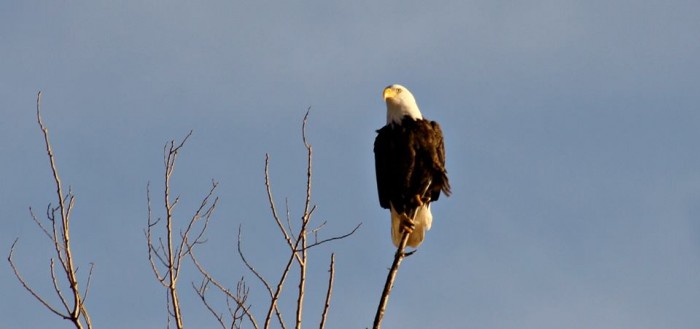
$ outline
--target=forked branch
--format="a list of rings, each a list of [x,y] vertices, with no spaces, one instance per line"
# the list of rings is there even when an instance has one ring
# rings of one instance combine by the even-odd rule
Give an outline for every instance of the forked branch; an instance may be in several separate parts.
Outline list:
[[[150,184],[147,185],[148,218],[145,233],[148,251],[148,258],[153,272],[157,280],[167,291],[166,303],[168,314],[168,324],[172,318],[178,329],[184,328],[177,286],[179,276],[181,269],[183,257],[191,254],[194,247],[205,242],[204,237],[210,219],[218,203],[218,197],[212,197],[219,184],[212,180],[211,187],[185,226],[179,233],[179,237],[175,236],[174,210],[180,199],[179,196],[171,201],[171,178],[173,174],[179,152],[191,135],[191,130],[180,143],[176,144],[174,140],[164,144],[164,164],[165,170],[164,179],[163,202],[165,214],[165,228],[164,237],[160,237],[155,241],[153,230],[161,222],[161,218],[154,219],[152,213],[150,191]],[[206,285],[203,285],[202,292],[206,291]]]
[[[316,208],[311,202],[312,180],[312,148],[306,137],[306,127],[309,115],[307,110],[302,125],[302,138],[306,153],[306,162],[307,166],[304,205],[298,226],[292,224],[288,203],[286,206],[286,226],[275,203],[270,176],[270,157],[266,153],[264,167],[264,182],[271,215],[281,234],[288,248],[288,254],[277,280],[270,280],[255,268],[243,251],[242,242],[242,230],[239,225],[237,249],[240,258],[245,266],[263,286],[270,300],[262,327],[266,329],[270,328],[275,316],[281,328],[286,329],[287,327],[278,304],[283,292],[285,285],[294,265],[299,272],[296,295],[295,329],[301,328],[306,282],[306,272],[309,259],[307,253],[310,248],[329,242],[345,238],[355,233],[360,225],[347,234],[324,239],[318,237],[318,232],[325,223],[311,230],[310,222]],[[193,287],[205,306],[222,328],[238,328],[245,319],[250,322],[254,328],[258,328],[258,324],[251,310],[251,305],[247,304],[248,289],[242,278],[239,282],[235,293],[227,288],[210,274],[190,250],[189,255],[196,267],[203,276],[201,283]],[[320,328],[324,328],[329,310],[335,271],[335,260],[333,254],[331,257],[329,281],[325,304],[321,316]],[[207,297],[208,289],[213,286],[225,295],[229,316],[215,308]],[[160,262],[168,262],[166,258],[153,257]],[[308,236],[309,233],[314,234],[311,241]],[[188,241],[185,246],[189,246],[192,242]]]
[[[48,128],[44,125],[41,114],[41,92],[38,92],[36,102],[36,111],[37,121],[43,135],[45,148],[49,161],[58,200],[58,207],[47,206],[47,217],[52,226],[50,231],[43,225],[30,208],[30,214],[33,221],[37,224],[44,234],[53,244],[55,253],[69,289],[69,294],[63,293],[54,265],[54,258],[51,258],[49,269],[53,288],[64,310],[60,309],[50,303],[30,286],[22,276],[13,260],[13,253],[18,240],[16,239],[12,245],[7,259],[16,277],[24,288],[38,301],[51,312],[73,323],[76,328],[82,329],[83,327],[92,328],[91,321],[85,305],[85,298],[88,293],[93,271],[94,264],[90,265],[85,292],[81,294],[71,247],[70,230],[70,219],[75,200],[70,187],[65,194],[56,164],[53,150],[49,138]]]
[[[240,324],[244,315],[249,320],[255,329],[259,328],[256,320],[254,316],[250,311],[250,305],[246,305],[246,301],[248,296],[248,289],[243,282],[243,278],[239,281],[239,285],[236,293],[234,293],[213,277],[198,260],[193,252],[190,252],[189,255],[198,270],[204,277],[199,289],[195,285],[195,289],[205,305],[215,317],[219,323],[227,323],[222,315],[216,311],[212,305],[208,301],[206,295],[207,289],[209,284],[213,284],[216,288],[226,296],[227,304],[232,300],[235,304],[236,316],[232,319],[230,327],[234,327],[234,323]],[[242,284],[245,289],[240,289]]]

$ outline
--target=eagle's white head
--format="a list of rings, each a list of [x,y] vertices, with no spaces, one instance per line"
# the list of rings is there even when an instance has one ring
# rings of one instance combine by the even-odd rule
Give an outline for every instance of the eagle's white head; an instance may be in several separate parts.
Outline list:
[[[387,106],[387,124],[395,123],[400,124],[404,116],[409,116],[415,120],[423,118],[414,97],[408,89],[403,86],[396,84],[384,88],[383,97]]]

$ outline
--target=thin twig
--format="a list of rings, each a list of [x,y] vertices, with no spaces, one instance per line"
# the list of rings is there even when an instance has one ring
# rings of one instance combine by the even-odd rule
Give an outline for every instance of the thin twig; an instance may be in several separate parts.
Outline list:
[[[83,294],[83,302],[85,303],[88,297],[89,292],[90,290],[93,271],[95,263],[93,262],[91,262],[86,284],[85,290]]]
[[[244,313],[252,324],[254,328],[259,329],[256,319],[250,311],[250,307],[244,305],[245,300],[241,300],[235,295],[227,288],[216,280],[209,272],[205,270],[204,266],[200,263],[193,252],[190,252],[189,255],[198,270],[205,278],[208,281],[216,287],[223,293],[228,297],[232,299],[240,306]]]
[[[292,227],[291,220],[291,215],[289,207],[288,197],[285,197],[285,207],[286,217],[287,227],[290,233],[294,231]]]
[[[183,234],[181,232],[181,241],[178,249],[182,255],[186,255],[194,245],[200,244],[204,243],[203,236],[208,226],[209,220],[215,209],[219,199],[217,196],[208,208],[206,208],[210,200],[209,199],[213,194],[218,186],[217,182],[212,180],[212,185],[207,195],[203,199],[199,207],[191,218]],[[190,244],[188,240],[192,229],[195,223],[195,222],[204,217],[204,222],[201,229]],[[180,266],[180,258],[176,267]]]
[[[242,228],[239,224],[237,244],[237,249],[239,256],[243,262],[246,267],[256,276],[265,287],[268,292],[270,297],[274,296],[270,285],[267,281],[247,260],[242,250],[241,244],[242,238],[241,240]]]
[[[239,329],[242,327],[242,323],[245,312],[241,306],[242,305],[237,303],[235,310],[231,311],[230,302],[231,298],[227,298],[227,304],[231,315],[233,319],[232,323],[232,327]],[[247,299],[249,295],[249,289],[245,283],[244,277],[241,277],[237,284],[236,293],[237,300],[241,300],[243,305]]]
[[[67,303],[67,299],[64,297],[59,285],[55,270],[55,263],[53,257],[52,259],[51,257],[49,266],[50,270],[50,274],[54,290],[58,296],[66,311],[66,312],[70,312],[70,308]]]
[[[214,309],[209,303],[206,298],[205,295],[208,285],[210,281],[205,278],[202,282],[198,288],[193,282],[191,283],[193,288],[205,306],[215,318],[223,329],[228,328],[224,322],[223,315],[218,313]]]
[[[279,228],[283,235],[289,247],[292,248],[293,243],[289,234],[281,222],[280,218],[277,211],[272,193],[269,171],[269,156],[267,153],[265,156],[265,165],[264,169],[265,179],[265,183],[268,200],[272,213],[274,219]]]
[[[7,259],[16,277],[20,282],[24,289],[28,291],[31,295],[43,305],[50,311],[60,317],[64,319],[70,319],[63,314],[55,308],[31,288],[21,275],[19,271],[14,263],[13,259],[13,255],[15,247],[19,239],[15,239],[15,240],[11,246],[9,254]]]
[[[362,222],[360,222],[352,231],[346,234],[329,238],[320,241],[314,242],[314,243],[307,246],[306,249],[307,250],[313,247],[315,247],[324,243],[332,241],[337,240],[343,239],[348,237],[356,232],[362,224]]]
[[[314,237],[314,243],[318,242],[318,233],[327,223],[327,221],[323,221],[320,225],[313,229],[311,231]]]
[[[29,207],[29,209],[30,215],[33,221],[38,225],[45,235],[49,240],[53,240],[51,235],[48,231],[38,219],[34,213],[32,207]]]
[[[144,233],[146,237],[147,246],[148,250],[148,259],[152,270],[158,281],[162,283],[164,279],[155,263],[155,258],[157,258],[163,266],[168,266],[164,259],[160,256],[160,252],[153,246],[152,241],[152,228],[159,223],[160,218],[152,222],[151,196],[150,198],[150,181],[147,184],[146,190],[148,214],[148,220],[147,227]]]

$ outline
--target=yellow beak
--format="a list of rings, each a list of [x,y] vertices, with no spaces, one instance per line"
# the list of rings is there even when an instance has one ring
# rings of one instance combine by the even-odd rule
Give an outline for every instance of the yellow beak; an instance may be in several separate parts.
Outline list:
[[[389,98],[391,98],[395,97],[397,93],[397,89],[390,87],[388,87],[384,89],[383,94],[383,98],[385,101]]]

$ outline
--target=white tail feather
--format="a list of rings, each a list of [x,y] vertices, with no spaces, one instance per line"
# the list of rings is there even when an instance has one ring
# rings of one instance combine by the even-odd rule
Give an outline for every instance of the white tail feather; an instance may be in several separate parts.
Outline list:
[[[417,247],[421,244],[425,237],[425,232],[431,228],[432,222],[432,215],[430,209],[430,204],[427,203],[417,209],[414,223],[415,227],[413,232],[410,234],[407,245],[413,248]],[[392,225],[391,230],[393,244],[398,247],[401,241],[402,236],[400,215],[391,206],[391,219]]]

